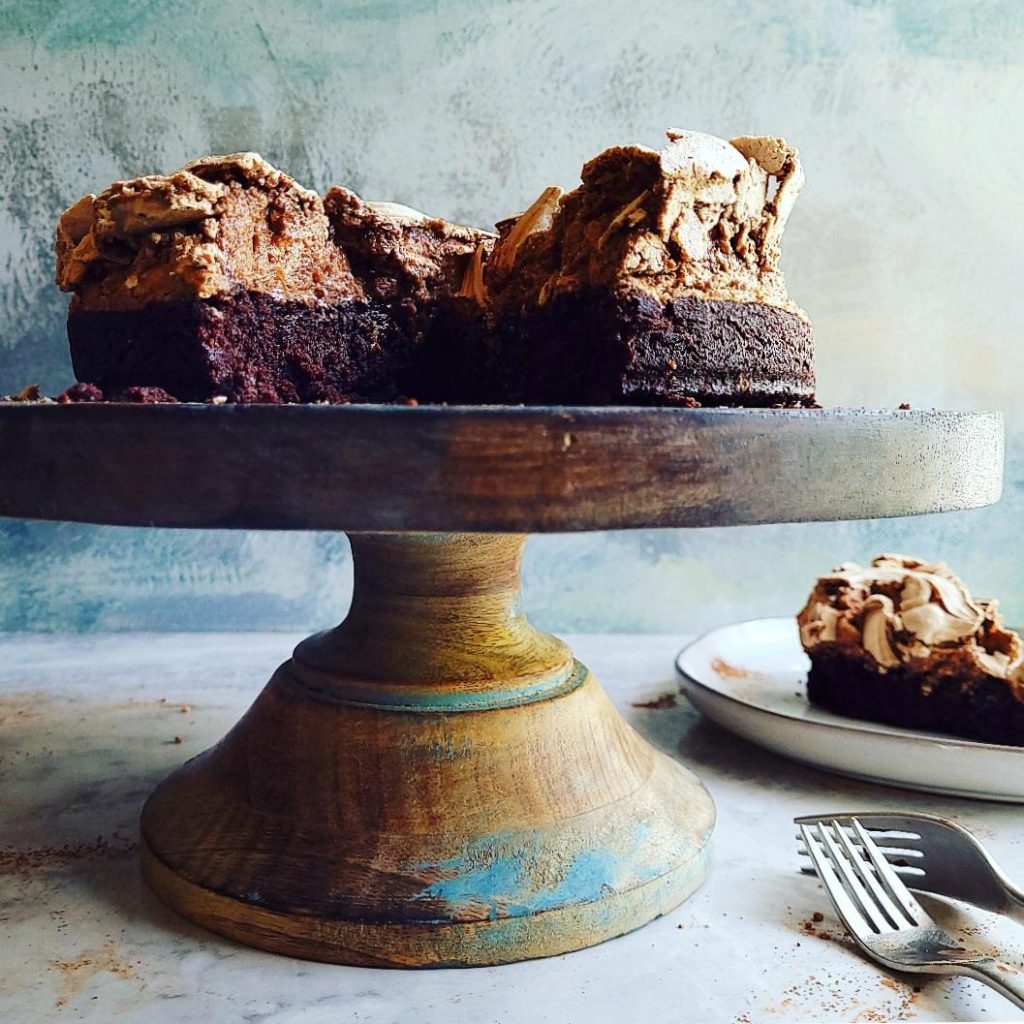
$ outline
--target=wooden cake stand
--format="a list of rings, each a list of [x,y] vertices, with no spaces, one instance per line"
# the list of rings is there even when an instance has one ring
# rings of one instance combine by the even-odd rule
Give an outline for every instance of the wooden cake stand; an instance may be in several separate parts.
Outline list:
[[[721,525],[905,515],[986,505],[1000,497],[1003,429],[997,413],[634,409],[32,405],[0,406],[0,515],[127,525],[342,530],[351,536],[356,581],[351,611],[341,626],[303,641],[226,738],[170,775],[149,798],[142,815],[142,870],[157,896],[185,917],[244,943],[305,958],[377,966],[492,965],[577,949],[634,929],[684,900],[706,876],[714,817],[712,800],[692,772],[651,748],[622,718],[565,644],[528,624],[520,603],[520,559],[527,532]]]

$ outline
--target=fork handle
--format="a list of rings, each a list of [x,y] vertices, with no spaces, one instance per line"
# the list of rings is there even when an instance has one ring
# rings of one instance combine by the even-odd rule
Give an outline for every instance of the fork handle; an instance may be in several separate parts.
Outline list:
[[[983,959],[964,966],[964,972],[987,984],[1011,1001],[1019,1008],[1024,1009],[1024,974],[1003,962],[992,959]]]

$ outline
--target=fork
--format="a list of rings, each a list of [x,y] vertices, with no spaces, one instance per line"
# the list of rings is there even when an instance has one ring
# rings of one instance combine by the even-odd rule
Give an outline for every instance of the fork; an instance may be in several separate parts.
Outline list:
[[[889,814],[866,812],[799,817],[794,820],[799,825],[838,820],[848,832],[852,819],[858,820],[909,888],[945,896],[1005,915],[1024,923],[1024,893],[1010,881],[981,844],[969,831],[951,821],[937,816],[918,813]],[[802,870],[810,873],[813,869],[806,865]]]
[[[1024,977],[1017,970],[979,951],[963,948],[924,911],[858,821],[852,820],[852,839],[837,819],[830,824],[800,825],[802,839],[836,912],[861,949],[888,969],[916,973],[969,976],[984,982],[1024,1009]]]

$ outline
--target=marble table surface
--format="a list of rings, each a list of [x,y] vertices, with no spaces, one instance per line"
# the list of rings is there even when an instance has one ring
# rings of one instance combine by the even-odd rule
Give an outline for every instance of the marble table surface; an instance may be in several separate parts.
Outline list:
[[[625,714],[655,745],[696,768],[717,802],[719,817],[712,874],[701,890],[682,907],[628,936],[570,955],[494,968],[405,972],[306,963],[248,949],[197,929],[161,906],[142,885],[137,865],[138,815],[148,791],[169,770],[218,739],[238,717],[298,638],[282,634],[131,635],[89,637],[0,636],[0,1021],[24,1024],[45,1021],[145,1022],[154,1024],[397,1022],[471,1024],[752,1022],[1017,1019],[1013,1006],[976,982],[958,979],[914,981],[887,975],[860,958],[838,925],[816,880],[799,874],[792,819],[795,814],[847,809],[919,809],[953,817],[981,835],[1011,874],[1024,877],[1024,807],[933,797],[847,780],[786,762],[704,722],[676,693],[672,659],[685,638],[666,636],[581,636],[569,638]],[[950,921],[974,941],[1000,943],[1009,962],[1020,964],[1024,931],[986,914],[957,910]]]

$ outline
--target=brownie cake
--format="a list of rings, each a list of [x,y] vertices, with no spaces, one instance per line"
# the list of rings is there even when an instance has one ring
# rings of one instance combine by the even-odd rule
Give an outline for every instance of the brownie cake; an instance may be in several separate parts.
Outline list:
[[[994,601],[973,598],[967,588],[946,566],[893,555],[875,557],[869,568],[847,564],[820,578],[798,619],[801,640],[811,662],[806,693],[810,701],[836,713],[912,728],[949,733],[979,741],[1024,746],[1024,671],[1020,636],[1003,626]]]
[[[57,230],[57,284],[73,294],[67,324],[77,385],[62,400],[289,402],[413,399],[465,403],[754,405],[811,404],[814,396],[812,332],[805,314],[789,299],[778,264],[782,232],[804,178],[796,152],[776,137],[723,140],[692,132],[672,132],[663,151],[630,145],[607,150],[584,166],[581,185],[569,194],[549,187],[524,214],[500,223],[498,236],[434,219],[398,204],[366,202],[340,186],[320,198],[252,153],[200,159],[173,173],[117,182],[98,196],[87,195],[62,215]]]
[[[581,186],[567,194],[549,187],[523,215],[499,224],[499,238],[483,268],[484,300],[496,333],[493,345],[507,399],[539,403],[729,404],[762,405],[813,403],[814,387],[812,330],[806,315],[789,299],[778,264],[782,233],[804,178],[796,151],[776,137],[741,137],[728,142],[700,133],[673,131],[661,152],[638,145],[610,148],[583,166]]]
[[[333,189],[324,201],[252,153],[201,159],[170,175],[154,175],[116,183],[98,196],[87,195],[62,215],[57,232],[57,278],[60,288],[74,293],[67,325],[76,379],[96,386],[110,398],[138,388],[157,389],[180,400],[251,402],[335,401],[392,398],[402,389],[431,331],[437,306],[460,285],[475,250],[492,236],[388,204],[365,203],[348,190]]]

